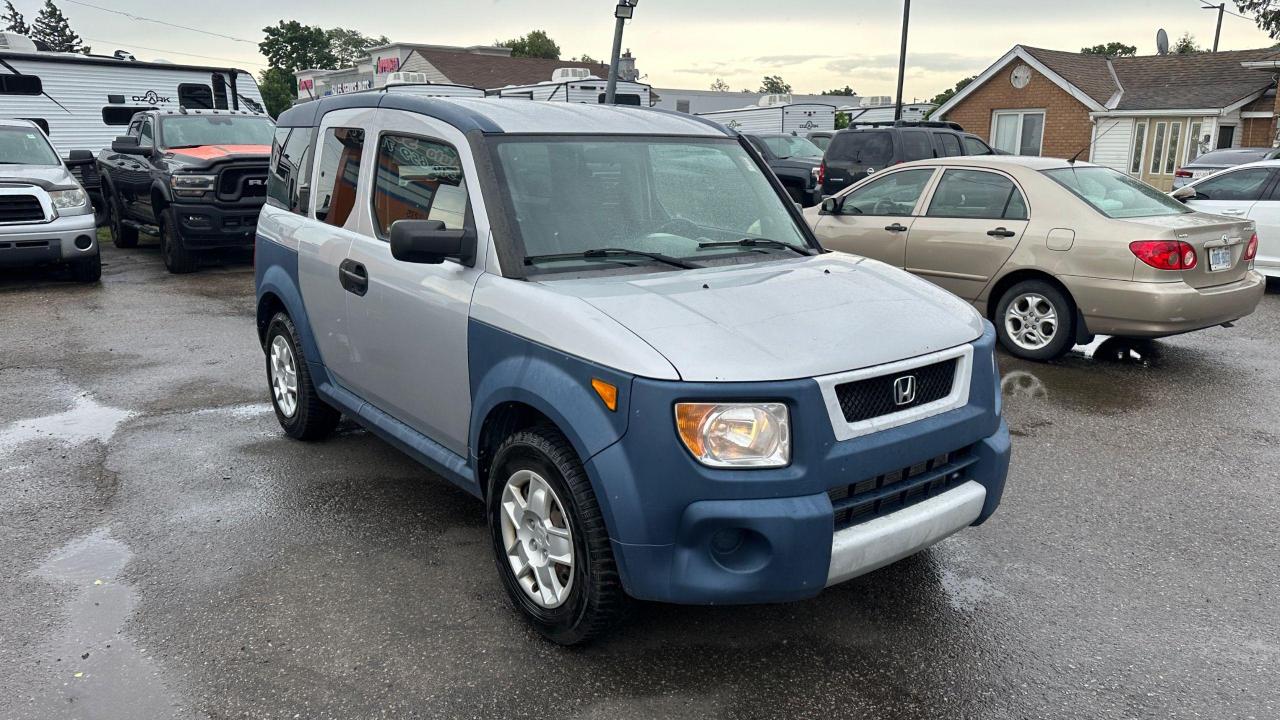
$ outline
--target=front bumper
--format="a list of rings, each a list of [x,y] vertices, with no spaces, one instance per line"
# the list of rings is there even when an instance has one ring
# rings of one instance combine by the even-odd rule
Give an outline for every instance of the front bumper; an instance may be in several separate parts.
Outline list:
[[[1164,283],[1115,280],[1069,276],[1060,277],[1078,303],[1090,333],[1136,337],[1160,337],[1192,331],[1234,321],[1252,313],[1265,293],[1265,280],[1257,271],[1250,271],[1241,280],[1216,287],[1197,289],[1181,281]]]
[[[193,250],[233,247],[249,247],[254,244],[257,222],[263,202],[259,201],[246,204],[218,204],[174,203],[172,209],[185,246]]]
[[[48,223],[40,223],[0,226],[0,267],[18,267],[73,262],[80,259],[89,259],[99,253],[94,215],[89,214],[61,216]],[[78,238],[85,247],[80,249],[75,243]]]
[[[816,380],[769,383],[667,383],[638,379],[632,384],[628,429],[622,439],[590,458],[585,464],[610,530],[615,557],[627,592],[640,599],[691,604],[735,604],[790,601],[811,597],[829,585],[858,576],[923,549],[965,527],[984,522],[999,505],[1008,469],[1010,443],[1007,427],[999,417],[998,381],[992,359],[994,333],[991,328],[975,343],[968,404],[900,426],[837,442]],[[791,410],[794,446],[791,466],[770,470],[715,470],[700,466],[684,451],[674,432],[671,403],[701,396],[720,399],[785,400]],[[963,456],[963,474],[948,474],[940,492],[895,504],[885,503],[885,513],[859,523],[833,506],[834,488],[887,475],[957,451]],[[894,489],[914,481],[903,479]]]

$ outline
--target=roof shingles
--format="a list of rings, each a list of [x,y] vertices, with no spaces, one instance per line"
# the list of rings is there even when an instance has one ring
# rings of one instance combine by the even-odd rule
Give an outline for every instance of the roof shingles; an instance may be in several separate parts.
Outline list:
[[[415,52],[425,59],[453,83],[488,89],[512,85],[525,85],[551,80],[554,70],[561,68],[586,68],[599,77],[607,77],[608,66],[600,63],[588,63],[538,58],[513,57],[433,49],[416,49]]]

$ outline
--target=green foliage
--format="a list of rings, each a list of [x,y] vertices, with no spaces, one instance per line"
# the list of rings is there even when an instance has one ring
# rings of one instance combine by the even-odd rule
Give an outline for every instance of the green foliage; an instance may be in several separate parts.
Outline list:
[[[267,112],[274,118],[292,105],[296,97],[296,80],[294,74],[281,68],[269,68],[259,73],[259,86]]]
[[[510,48],[512,57],[523,57],[553,59],[559,59],[561,50],[559,46],[542,30],[534,30],[521,37],[494,43],[499,46]]]
[[[1280,6],[1273,0],[1235,0],[1235,5],[1241,13],[1253,16],[1258,27],[1267,33],[1273,39],[1280,39]]]
[[[1176,54],[1190,54],[1206,52],[1205,48],[1202,48],[1196,43],[1194,35],[1189,32],[1185,32],[1173,45],[1170,49],[1170,52]]]
[[[6,0],[6,11],[4,15],[0,16],[0,20],[4,25],[4,31],[11,32],[23,35],[30,35],[31,27],[26,24],[24,16],[15,8],[11,0]]]
[[[849,86],[847,85],[842,88],[838,88],[831,90],[825,90],[820,93],[820,95],[827,96],[853,96],[857,93]]]
[[[32,24],[30,36],[34,40],[44,43],[50,51],[61,52],[88,53],[91,49],[83,44],[82,38],[71,29],[67,20],[58,7],[53,4],[52,0],[45,0],[45,4]]]
[[[837,131],[849,127],[850,121],[850,116],[844,112],[836,112],[834,127]]]
[[[775,75],[773,76],[767,76],[763,78],[761,86],[758,92],[764,94],[784,94],[793,92],[790,84],[785,83],[780,76]]]
[[[263,28],[265,39],[259,45],[260,51],[267,59],[271,67],[285,70],[291,73],[304,69],[337,69],[339,65],[330,43],[330,38],[325,30],[317,26],[304,25],[295,20],[286,21],[280,20],[277,25]]]
[[[971,76],[962,79],[956,83],[954,87],[943,91],[933,97],[929,102],[940,106],[952,98],[958,92],[975,80],[977,76]]]
[[[730,92],[730,85],[721,78],[718,78],[711,84],[710,89],[717,92]]]
[[[1089,47],[1082,48],[1080,53],[1101,55],[1111,57],[1120,57],[1133,56],[1137,54],[1137,47],[1119,42],[1108,42],[1110,43],[1096,45]]]
[[[356,30],[351,30],[340,28],[333,28],[325,31],[325,35],[329,45],[329,49],[336,61],[337,67],[347,67],[355,65],[357,61],[368,55],[368,48],[389,44],[390,40],[385,36],[372,37],[367,36]]]
[[[595,59],[587,54],[585,53],[575,58],[571,58],[572,61],[577,62],[584,63],[599,64],[601,61]]]

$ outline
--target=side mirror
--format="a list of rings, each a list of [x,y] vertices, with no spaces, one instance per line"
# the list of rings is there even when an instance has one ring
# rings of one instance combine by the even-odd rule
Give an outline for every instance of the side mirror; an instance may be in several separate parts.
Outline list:
[[[1182,202],[1193,199],[1197,196],[1197,192],[1194,187],[1187,185],[1189,186],[1184,186],[1170,193],[1171,197]]]
[[[114,153],[132,155],[145,155],[150,153],[150,148],[142,148],[139,142],[139,138],[134,136],[119,136],[111,143],[111,148]]]
[[[843,200],[842,198],[834,197],[828,197],[823,200],[821,204],[821,214],[840,214],[842,210]]]
[[[443,222],[438,220],[398,220],[392,224],[390,231],[390,246],[392,255],[395,259],[405,262],[425,264],[439,264],[449,258],[468,264],[475,255],[477,241],[473,230],[446,230]]]
[[[68,162],[73,164],[88,163],[94,161],[94,156],[92,152],[88,150],[79,149],[77,150],[70,150],[68,157]]]

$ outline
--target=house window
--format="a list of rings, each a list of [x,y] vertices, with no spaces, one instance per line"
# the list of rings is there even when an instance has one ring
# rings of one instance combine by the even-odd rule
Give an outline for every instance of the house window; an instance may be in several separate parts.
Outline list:
[[[1145,150],[1147,122],[1140,122],[1135,125],[1129,172],[1133,175],[1141,175],[1143,157]]]
[[[690,113],[690,101],[686,99],[684,100],[676,100],[676,111],[684,113]]]
[[[1155,125],[1151,162],[1149,168],[1149,174],[1153,175],[1160,174],[1161,168],[1163,164],[1163,156],[1166,139],[1167,122],[1157,122]]]
[[[1200,121],[1195,121],[1190,124],[1186,157],[1186,163],[1188,164],[1194,161],[1207,147],[1207,141],[1202,137],[1203,129],[1203,123]]]
[[[1034,111],[997,111],[994,115],[994,129],[992,137],[992,144],[996,149],[1016,155],[1040,156],[1042,152],[1043,133],[1045,118],[1044,111],[1036,110]]]
[[[1171,175],[1175,169],[1178,152],[1182,122],[1175,122],[1170,124],[1168,145],[1165,160],[1164,174]]]

